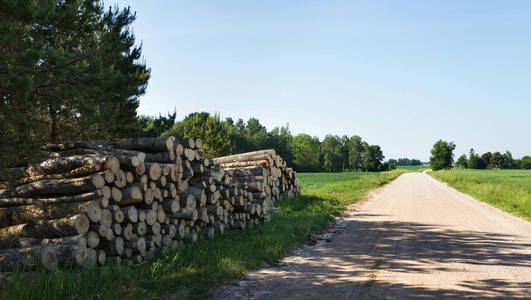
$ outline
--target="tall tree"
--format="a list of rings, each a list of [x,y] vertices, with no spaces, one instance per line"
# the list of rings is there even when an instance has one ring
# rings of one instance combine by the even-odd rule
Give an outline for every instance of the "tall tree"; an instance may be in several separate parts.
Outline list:
[[[294,165],[297,171],[306,172],[316,172],[320,170],[320,140],[316,137],[312,137],[306,134],[300,134],[294,137]]]
[[[343,164],[342,157],[341,146],[341,142],[339,136],[327,135],[324,139],[321,144],[321,152],[323,156],[323,169],[328,172],[338,172],[342,171]]]
[[[491,162],[490,163],[492,168],[495,169],[499,169],[503,168],[504,164],[504,159],[503,155],[499,152],[494,152],[491,158]]]
[[[355,135],[350,138],[348,145],[348,158],[349,166],[352,171],[356,171],[362,168],[363,154],[365,151],[365,145],[360,137],[356,135]]]
[[[490,162],[491,162],[492,153],[491,152],[487,152],[481,155],[481,161],[482,159],[484,166],[485,164],[485,168],[491,168]]]
[[[113,137],[127,132],[137,124],[136,113],[138,97],[144,93],[150,73],[144,62],[138,61],[141,57],[141,47],[135,45],[135,38],[129,28],[136,16],[127,8],[122,10],[116,8],[105,11],[98,1],[88,1],[47,0],[41,1],[0,1],[0,75],[4,78],[0,82],[0,119],[2,127],[8,129],[0,134],[11,142],[0,146],[0,162],[10,164],[29,156],[29,151],[35,154],[40,144],[70,139]]]
[[[371,145],[369,146],[368,146],[363,154],[363,163],[362,165],[365,171],[377,171],[382,170],[382,162],[385,157],[384,156],[382,151],[381,150],[380,146],[376,145]]]
[[[435,171],[443,169],[451,169],[453,162],[454,156],[453,151],[455,148],[455,144],[452,142],[446,142],[441,139],[435,143],[431,151],[430,164],[431,168]]]
[[[465,154],[462,154],[458,159],[456,162],[456,166],[459,167],[464,168],[468,168],[468,160]]]

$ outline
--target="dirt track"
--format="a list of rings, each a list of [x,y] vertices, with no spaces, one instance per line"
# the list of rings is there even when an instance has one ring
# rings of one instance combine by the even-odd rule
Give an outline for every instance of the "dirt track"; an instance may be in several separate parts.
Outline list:
[[[518,219],[452,189],[425,174],[408,172],[390,184],[374,192],[366,202],[351,209],[332,231],[332,236],[299,250],[297,255],[285,258],[279,267],[265,269],[252,272],[236,285],[221,287],[213,293],[215,299],[346,299],[473,298],[522,298],[531,299],[531,223]]]

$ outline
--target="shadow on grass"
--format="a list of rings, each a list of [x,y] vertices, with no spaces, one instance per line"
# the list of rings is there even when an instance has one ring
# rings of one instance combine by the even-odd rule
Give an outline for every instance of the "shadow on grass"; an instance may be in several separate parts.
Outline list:
[[[61,269],[52,271],[16,272],[0,291],[0,298],[5,299],[107,299],[158,298],[170,295],[173,298],[204,298],[208,293],[210,288],[219,284],[228,283],[250,270],[258,268],[265,264],[274,264],[280,259],[288,254],[297,246],[308,241],[313,232],[320,232],[335,215],[339,214],[345,206],[358,200],[369,190],[391,181],[399,176],[402,172],[386,172],[370,174],[349,174],[347,182],[326,185],[323,189],[308,190],[312,195],[299,196],[279,203],[280,210],[274,214],[271,222],[241,231],[237,230],[227,232],[211,241],[202,241],[182,244],[179,248],[164,255],[149,260],[134,268],[110,266],[83,270],[69,270]],[[325,184],[331,175],[319,174],[315,180]],[[330,195],[335,191],[338,195]]]
[[[136,267],[131,268],[125,267],[108,266],[83,270],[69,270],[61,269],[52,271],[22,272],[15,272],[0,291],[0,298],[11,299],[96,299],[102,298],[128,299],[132,297],[157,298],[164,295],[172,295],[178,298],[203,298],[208,292],[208,288],[218,284],[230,282],[249,270],[258,268],[265,264],[274,264],[300,244],[305,243],[312,232],[320,231],[338,210],[330,201],[314,196],[300,196],[281,203],[280,211],[273,214],[271,222],[242,230],[232,230],[218,236],[214,240],[182,244],[179,248],[164,255],[153,258]]]

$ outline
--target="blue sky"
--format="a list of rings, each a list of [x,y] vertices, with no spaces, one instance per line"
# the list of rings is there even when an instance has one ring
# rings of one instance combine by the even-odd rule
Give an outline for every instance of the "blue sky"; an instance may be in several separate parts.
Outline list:
[[[152,73],[146,95],[142,97],[139,113],[156,115],[177,109],[179,120],[190,112],[205,111],[234,119],[256,117],[269,129],[288,123],[293,134],[306,133],[322,138],[329,133],[341,135],[359,135],[370,143],[381,145],[386,158],[410,157],[428,160],[431,146],[440,138],[457,143],[456,157],[474,147],[478,152],[511,150],[515,158],[531,153],[531,1],[199,1],[104,1],[108,5],[130,6],[138,14],[133,29],[138,41],[143,43],[143,55]]]

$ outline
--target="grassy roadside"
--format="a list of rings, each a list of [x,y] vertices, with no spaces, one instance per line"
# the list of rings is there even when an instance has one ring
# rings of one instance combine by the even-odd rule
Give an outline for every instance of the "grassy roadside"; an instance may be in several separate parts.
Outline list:
[[[457,169],[432,172],[429,174],[439,180],[446,182],[451,186],[478,199],[512,214],[531,221],[531,170],[480,170]]]
[[[303,195],[283,202],[278,213],[274,213],[271,223],[240,231],[232,231],[209,242],[202,241],[192,244],[184,244],[166,256],[154,259],[134,268],[107,266],[83,271],[57,270],[50,272],[42,271],[31,273],[15,273],[4,285],[0,293],[0,299],[103,299],[158,298],[176,293],[177,298],[203,298],[208,296],[209,289],[219,284],[230,282],[249,270],[258,268],[264,263],[273,264],[308,239],[311,232],[319,231],[336,215],[342,212],[347,205],[362,199],[368,190],[376,188],[393,180],[407,171],[396,170],[391,172],[373,173],[332,173],[298,174],[302,183]]]

